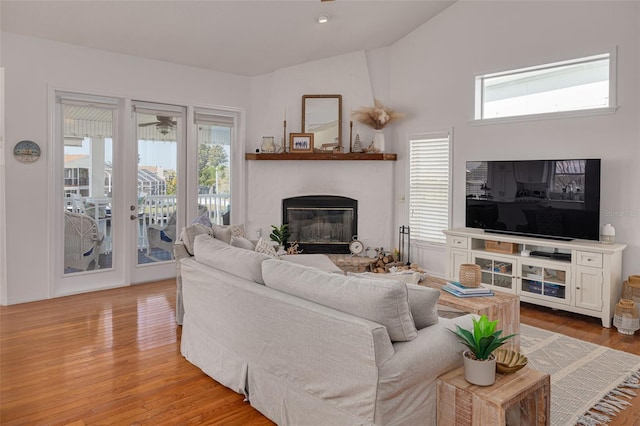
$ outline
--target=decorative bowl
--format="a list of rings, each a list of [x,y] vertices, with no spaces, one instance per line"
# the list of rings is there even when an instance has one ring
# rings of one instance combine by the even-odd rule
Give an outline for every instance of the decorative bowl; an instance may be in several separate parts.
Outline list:
[[[496,369],[498,373],[505,374],[509,374],[514,373],[524,367],[528,362],[528,358],[521,353],[506,349],[498,349],[493,352],[496,357]]]

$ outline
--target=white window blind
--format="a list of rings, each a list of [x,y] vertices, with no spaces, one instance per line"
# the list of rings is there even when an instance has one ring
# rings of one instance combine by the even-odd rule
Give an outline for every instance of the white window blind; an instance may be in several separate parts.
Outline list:
[[[439,243],[445,243],[445,237],[442,231],[450,226],[450,136],[446,133],[427,137],[416,137],[410,139],[410,156],[409,197],[410,216],[409,221],[412,239],[420,241]]]

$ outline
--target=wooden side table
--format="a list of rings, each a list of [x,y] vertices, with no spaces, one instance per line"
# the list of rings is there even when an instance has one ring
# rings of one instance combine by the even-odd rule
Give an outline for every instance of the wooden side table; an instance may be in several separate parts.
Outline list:
[[[437,378],[437,426],[455,426],[472,425],[476,426],[495,425],[550,425],[550,375],[528,367],[524,368],[515,373],[505,375],[497,374],[495,383],[491,386],[484,387],[473,385],[465,381],[462,366]]]
[[[503,330],[502,336],[513,334],[518,334],[505,342],[504,348],[519,351],[520,345],[519,327],[520,323],[520,301],[517,295],[500,292],[495,292],[495,296],[485,297],[481,297],[459,298],[443,290],[442,287],[447,281],[434,277],[429,277],[419,284],[422,285],[439,289],[441,293],[438,304],[456,309],[462,311],[479,315],[486,315],[491,320],[498,320],[498,324],[497,328]]]

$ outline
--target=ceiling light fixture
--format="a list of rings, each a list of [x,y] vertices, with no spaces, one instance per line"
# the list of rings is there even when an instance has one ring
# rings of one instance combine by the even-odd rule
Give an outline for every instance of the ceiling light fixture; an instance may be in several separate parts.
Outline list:
[[[326,23],[329,21],[329,16],[327,15],[321,15],[316,18],[317,23],[321,24]]]

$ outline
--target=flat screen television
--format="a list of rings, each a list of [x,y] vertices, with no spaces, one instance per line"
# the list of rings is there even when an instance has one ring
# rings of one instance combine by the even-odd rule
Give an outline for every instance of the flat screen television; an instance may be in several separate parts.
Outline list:
[[[601,159],[564,159],[557,160],[478,161],[467,161],[466,166],[466,227],[483,229],[490,232],[566,240],[578,239],[599,240],[600,194]]]

